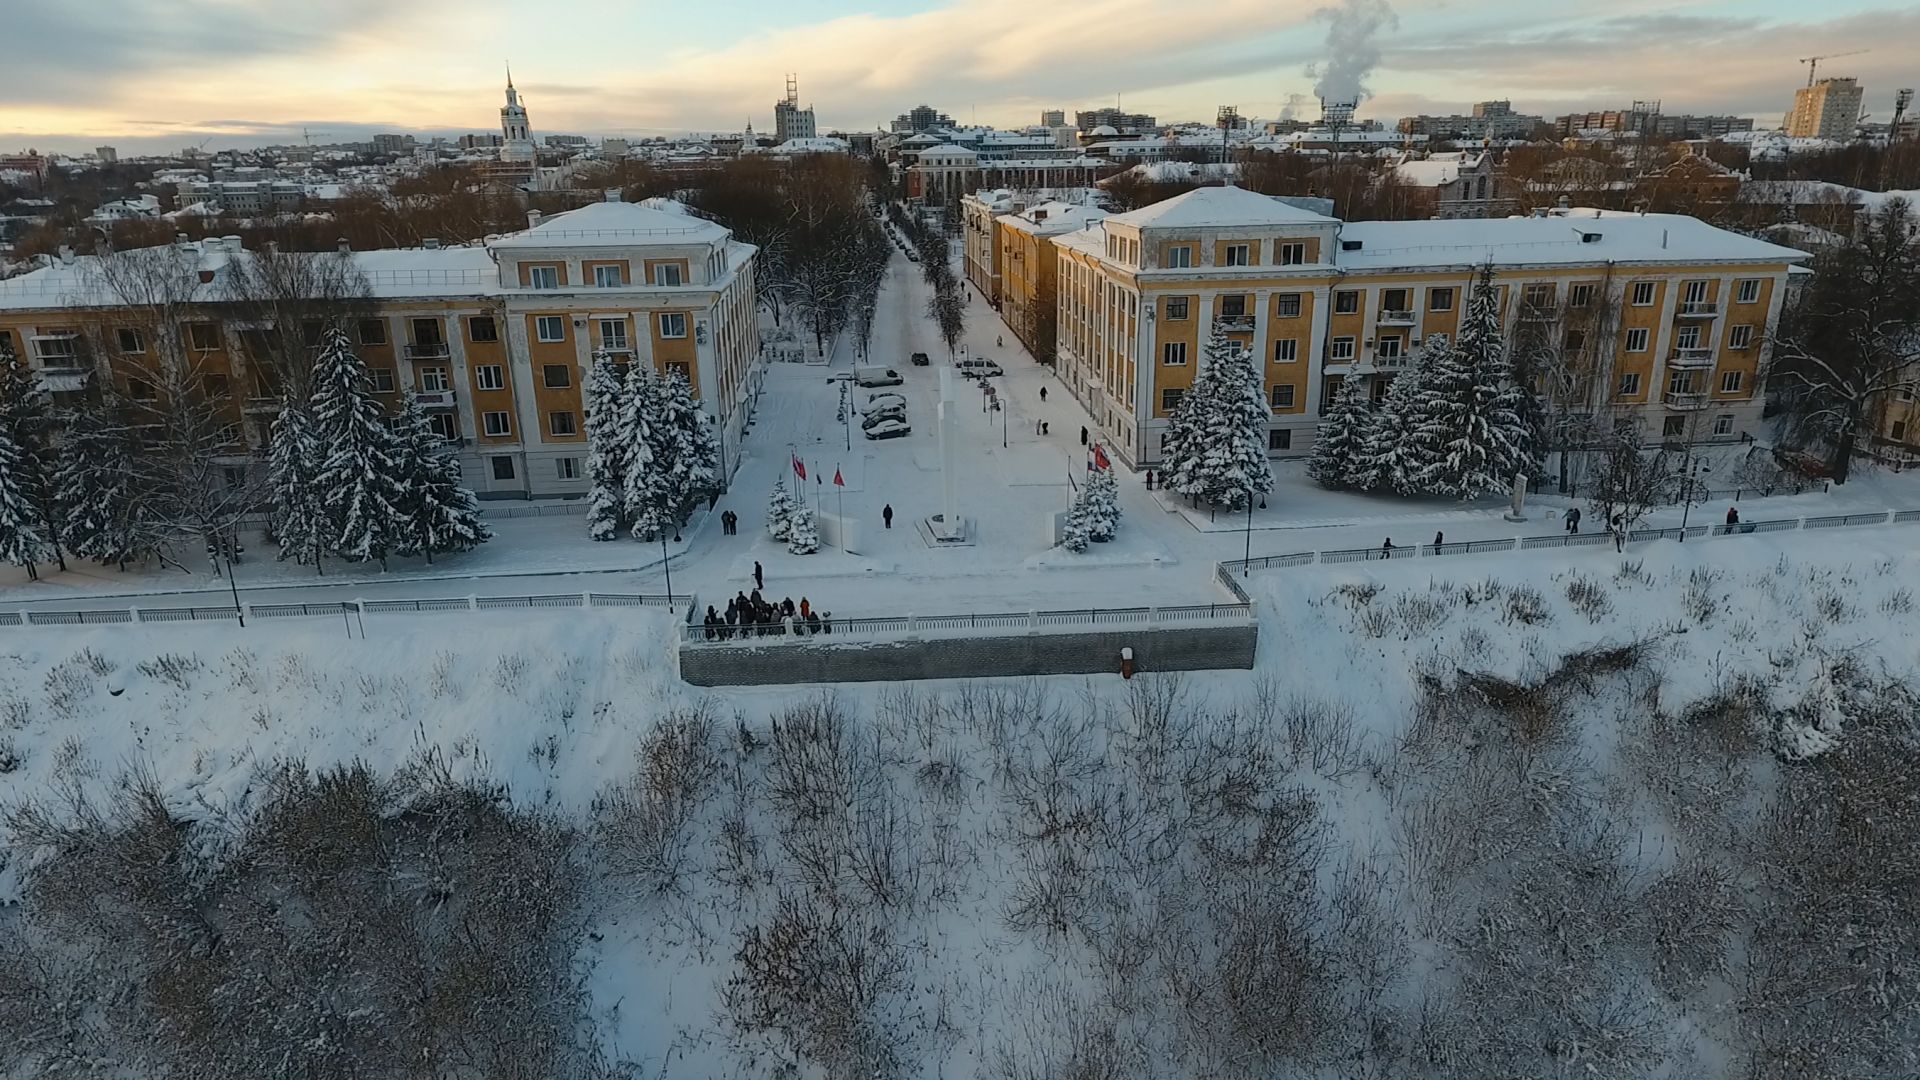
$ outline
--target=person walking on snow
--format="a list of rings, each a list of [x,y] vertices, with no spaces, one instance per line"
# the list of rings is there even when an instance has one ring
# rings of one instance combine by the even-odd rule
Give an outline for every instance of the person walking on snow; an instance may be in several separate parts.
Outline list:
[[[1730,507],[1727,512],[1724,523],[1728,526],[1738,525],[1740,520],[1737,508]]]
[[[882,514],[886,529],[891,529],[891,524],[894,514],[893,509],[889,503],[884,506]]]
[[[1042,386],[1039,391],[1039,399],[1044,403],[1046,402],[1048,395],[1048,387]]]
[[[753,573],[756,586],[756,593],[760,590],[764,588],[763,569],[761,563],[755,560]]]
[[[1436,531],[1433,545],[1437,552],[1444,544],[1444,536],[1442,531]]]
[[[1576,507],[1568,510],[1566,517],[1566,531],[1570,534],[1577,534],[1579,530],[1579,525],[1582,515],[1581,509]]]
[[[997,347],[1004,347],[1004,339],[1003,335],[997,335],[996,342]]]
[[[1389,536],[1384,541],[1382,547],[1382,559],[1391,559],[1394,547]]]
[[[1084,446],[1088,445],[1089,439],[1089,435],[1087,427],[1083,426],[1080,430],[1080,440],[1082,445]]]
[[[1145,486],[1148,491],[1154,490],[1155,486],[1155,475],[1153,469],[1148,469],[1145,473]]]
[[[798,613],[801,619],[806,619],[811,613],[811,607],[808,599],[804,595],[800,601],[798,607]]]

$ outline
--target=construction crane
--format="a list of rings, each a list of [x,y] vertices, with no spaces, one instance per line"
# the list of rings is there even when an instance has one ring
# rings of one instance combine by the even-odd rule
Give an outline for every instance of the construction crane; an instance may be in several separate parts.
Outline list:
[[[1809,66],[1807,86],[1811,87],[1814,83],[1818,63],[1823,60],[1858,55],[1873,51],[1869,49],[1862,49],[1834,54],[1827,54],[1798,59],[1800,62]]]

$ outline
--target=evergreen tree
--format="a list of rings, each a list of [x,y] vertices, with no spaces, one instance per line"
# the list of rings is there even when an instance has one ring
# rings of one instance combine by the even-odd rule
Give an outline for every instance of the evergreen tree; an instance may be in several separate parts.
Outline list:
[[[63,531],[53,484],[54,458],[51,441],[53,427],[49,402],[36,377],[26,369],[12,349],[10,336],[0,336],[0,431],[4,431],[17,452],[14,483],[22,498],[39,514],[38,533],[49,546],[48,551],[61,570],[66,570],[61,544]]]
[[[0,560],[25,567],[30,579],[38,579],[36,563],[51,559],[54,547],[44,532],[43,515],[27,482],[30,472],[27,456],[8,431],[0,428]]]
[[[776,483],[770,494],[766,515],[766,523],[770,537],[775,540],[783,540],[787,538],[789,518],[796,507],[795,501],[784,486],[784,478],[776,479]]]
[[[409,554],[424,554],[430,565],[436,552],[469,550],[490,539],[492,534],[483,521],[474,491],[462,485],[458,456],[436,430],[412,393],[408,393],[394,431],[394,454],[402,498],[401,509],[407,523],[401,550]]]
[[[1267,454],[1267,431],[1272,417],[1260,375],[1249,352],[1234,346],[1216,329],[1207,343],[1203,367],[1190,394],[1180,402],[1181,419],[1177,458],[1171,469],[1171,487],[1182,494],[1228,509],[1244,507],[1250,495],[1270,492],[1272,483]]]
[[[51,481],[64,525],[64,542],[74,554],[107,565],[125,566],[130,561],[141,561],[159,553],[169,532],[162,522],[151,519],[148,503],[139,497],[133,480],[135,448],[126,427],[103,409],[85,409],[73,415],[66,428],[59,459]]]
[[[653,540],[669,527],[668,491],[656,450],[666,438],[658,429],[662,386],[653,372],[636,365],[629,373],[621,435],[624,460],[624,507],[632,536],[642,540]]]
[[[1352,485],[1358,489],[1412,493],[1411,477],[1419,472],[1425,457],[1425,448],[1414,439],[1429,372],[1437,359],[1445,357],[1451,349],[1447,335],[1430,335],[1412,356],[1408,365],[1393,381],[1369,425],[1358,465],[1352,474]]]
[[[1109,467],[1097,467],[1089,473],[1082,492],[1086,508],[1086,525],[1089,539],[1095,542],[1108,542],[1116,535],[1121,513],[1118,501],[1118,486],[1113,470]]]
[[[786,538],[789,552],[795,554],[810,554],[818,551],[820,543],[813,512],[802,503],[795,503],[787,518]]]
[[[624,445],[626,413],[627,380],[620,367],[605,353],[596,355],[585,389],[585,419],[588,442],[587,475],[589,484],[587,524],[590,537],[597,541],[614,540],[627,523],[625,513],[625,473],[628,457]]]
[[[1419,472],[1411,478],[1416,490],[1465,500],[1506,491],[1527,453],[1520,418],[1512,411],[1510,396],[1502,393],[1511,381],[1500,324],[1497,295],[1490,269],[1484,269],[1476,282],[1463,317],[1460,336],[1447,357],[1432,370],[1419,402],[1419,423],[1413,438],[1427,456]]]
[[[336,328],[327,331],[312,374],[313,388],[309,414],[313,442],[323,456],[314,481],[323,511],[328,549],[352,561],[379,560],[384,568],[388,554],[404,548],[407,529],[393,455],[393,438],[382,421],[380,405],[373,395],[370,376],[343,331]]]
[[[717,490],[717,444],[707,416],[694,399],[689,382],[684,375],[675,370],[656,382],[657,405],[651,430],[658,497],[662,500],[667,522],[676,529],[685,524],[697,506]]]
[[[1071,503],[1062,531],[1061,545],[1068,550],[1077,553],[1086,551],[1092,539],[1091,511],[1089,505],[1089,485],[1082,485]]]
[[[1338,489],[1362,486],[1361,477],[1365,470],[1365,453],[1374,418],[1364,377],[1350,373],[1344,377],[1324,419],[1319,424],[1308,470],[1310,477],[1324,487]]]
[[[312,563],[319,572],[331,538],[318,477],[322,464],[322,450],[315,440],[306,402],[289,399],[283,401],[271,432],[268,460],[268,480],[273,499],[272,515],[273,531],[279,547],[278,559],[292,559],[301,564]]]

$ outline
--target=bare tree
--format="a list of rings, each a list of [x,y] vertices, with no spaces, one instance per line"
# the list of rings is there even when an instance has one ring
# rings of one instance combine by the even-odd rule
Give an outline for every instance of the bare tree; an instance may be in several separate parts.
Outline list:
[[[1648,453],[1641,451],[1631,430],[1622,424],[1609,442],[1604,460],[1595,478],[1589,500],[1608,526],[1617,522],[1622,531],[1629,530],[1655,506],[1663,504],[1672,490],[1672,477],[1664,450]]]
[[[928,301],[928,314],[936,323],[943,341],[947,345],[951,358],[956,352],[959,341],[964,331],[966,308],[964,297],[957,288],[950,287],[936,292]]]
[[[271,378],[282,396],[303,401],[312,393],[309,376],[318,345],[327,330],[338,329],[352,333],[352,321],[373,315],[369,284],[348,252],[283,251],[272,245],[229,261],[220,280],[222,310],[248,329],[253,361],[271,369]]]

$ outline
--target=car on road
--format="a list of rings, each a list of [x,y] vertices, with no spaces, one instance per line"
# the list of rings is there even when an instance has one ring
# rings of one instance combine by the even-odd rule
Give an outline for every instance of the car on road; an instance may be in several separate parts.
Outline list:
[[[863,418],[861,424],[863,431],[871,430],[880,424],[897,422],[905,423],[907,419],[906,410],[902,407],[895,407],[870,414]]]
[[[875,366],[871,367],[863,366],[854,369],[854,381],[856,385],[865,388],[900,385],[905,381],[897,372],[889,368]]]
[[[891,407],[906,408],[907,400],[902,394],[888,392],[869,395],[864,411],[869,414],[881,411]]]
[[[911,427],[903,420],[887,419],[863,429],[865,437],[870,440],[876,440],[903,437],[911,433]]]
[[[930,366],[930,360],[928,354],[921,352],[916,352],[911,354],[910,361],[913,366]]]
[[[1001,376],[1005,372],[996,363],[988,359],[980,358],[971,358],[957,362],[956,369],[965,376],[980,378]]]

